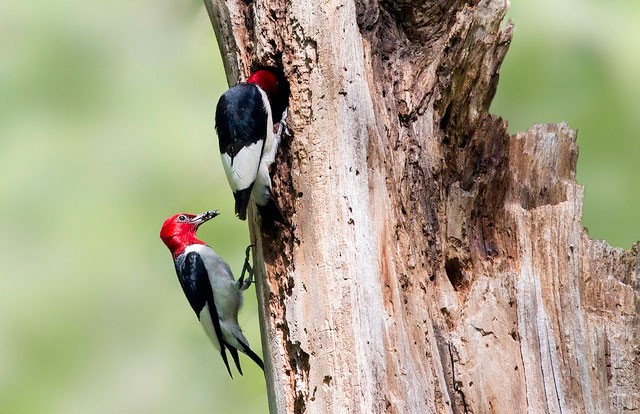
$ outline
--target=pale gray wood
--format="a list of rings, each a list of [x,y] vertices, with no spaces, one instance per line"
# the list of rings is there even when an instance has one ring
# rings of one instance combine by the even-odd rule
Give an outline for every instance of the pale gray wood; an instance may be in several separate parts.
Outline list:
[[[284,141],[273,176],[277,199],[295,228],[261,231],[254,213],[249,228],[257,247],[258,293],[270,407],[271,413],[458,413],[467,412],[532,413],[629,412],[640,409],[639,247],[624,251],[590,239],[581,225],[583,188],[575,182],[576,136],[566,125],[537,125],[510,138],[504,121],[487,113],[498,79],[499,68],[511,40],[512,26],[502,23],[507,1],[485,0],[473,5],[454,0],[442,2],[312,1],[238,1],[206,0],[231,83],[245,78],[253,64],[281,64],[293,85],[289,121],[293,136]]]

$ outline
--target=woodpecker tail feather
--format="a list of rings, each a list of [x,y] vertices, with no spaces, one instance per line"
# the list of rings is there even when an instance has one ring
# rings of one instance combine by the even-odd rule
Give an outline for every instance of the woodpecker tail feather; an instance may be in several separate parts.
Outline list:
[[[220,344],[220,350],[221,356],[228,372],[231,378],[233,378],[228,360],[225,349],[227,345],[222,342]],[[233,353],[231,350],[235,351],[236,355],[234,359],[237,358],[237,351],[233,348],[229,346],[228,348],[233,357]]]
[[[253,351],[250,348],[242,339],[237,336],[234,335],[235,338],[241,346],[242,347],[241,351],[244,353],[253,361],[264,371],[264,364],[261,358]],[[239,367],[239,363],[237,363],[238,369],[240,371]]]
[[[252,185],[247,188],[242,190],[238,190],[234,192],[235,206],[235,212],[238,218],[242,220],[246,220],[247,210],[249,202],[252,189]]]
[[[229,351],[240,375],[244,375],[243,374],[240,363],[239,358],[238,350],[237,350],[231,346],[228,347]]]

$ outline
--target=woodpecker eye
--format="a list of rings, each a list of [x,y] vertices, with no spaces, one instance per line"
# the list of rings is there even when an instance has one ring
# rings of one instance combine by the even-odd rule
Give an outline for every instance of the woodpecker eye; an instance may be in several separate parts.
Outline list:
[[[185,215],[181,215],[178,217],[178,221],[181,222],[185,222],[187,221],[187,217]]]

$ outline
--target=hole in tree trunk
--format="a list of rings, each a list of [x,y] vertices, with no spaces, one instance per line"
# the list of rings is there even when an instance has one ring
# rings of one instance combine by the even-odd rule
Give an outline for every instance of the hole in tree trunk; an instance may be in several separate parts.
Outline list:
[[[457,290],[464,286],[466,279],[463,270],[463,265],[458,257],[448,258],[445,263],[445,269],[447,276],[455,290]]]

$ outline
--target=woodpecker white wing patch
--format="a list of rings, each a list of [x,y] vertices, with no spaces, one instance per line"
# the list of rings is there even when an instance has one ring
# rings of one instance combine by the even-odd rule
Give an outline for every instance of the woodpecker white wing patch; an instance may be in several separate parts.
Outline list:
[[[232,191],[243,190],[249,187],[255,180],[257,175],[263,148],[263,141],[261,140],[243,148],[232,158],[226,153],[221,154],[222,163],[228,181]]]

